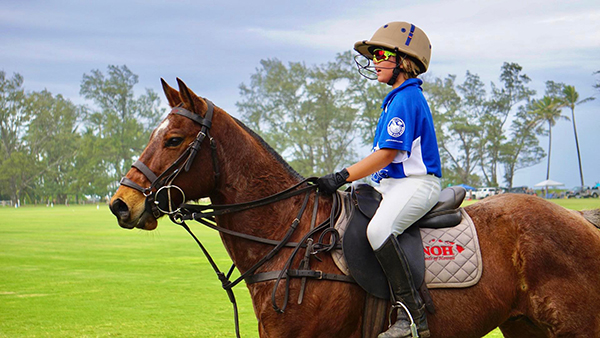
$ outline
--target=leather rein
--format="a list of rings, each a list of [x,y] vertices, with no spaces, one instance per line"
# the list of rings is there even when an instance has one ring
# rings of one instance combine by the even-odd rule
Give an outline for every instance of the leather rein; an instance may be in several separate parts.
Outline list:
[[[216,185],[220,176],[216,154],[216,142],[209,134],[215,105],[206,98],[207,112],[204,118],[179,106],[172,109],[171,113],[177,114],[188,118],[202,126],[201,130],[187,148],[167,169],[157,176],[142,162],[138,160],[131,166],[137,169],[152,183],[145,188],[126,177],[121,178],[120,184],[140,191],[146,198],[146,208],[156,219],[167,214],[174,223],[183,227],[194,239],[217,275],[233,306],[236,337],[240,338],[238,310],[233,288],[243,280],[248,284],[275,280],[272,295],[272,304],[275,311],[283,313],[288,304],[290,283],[290,278],[302,278],[301,289],[297,304],[302,302],[307,278],[355,283],[354,279],[350,276],[327,273],[317,270],[311,270],[309,265],[311,256],[341,248],[339,234],[334,227],[334,221],[340,211],[338,194],[333,194],[333,204],[330,217],[315,227],[319,200],[319,194],[316,190],[316,177],[308,178],[281,192],[256,200],[237,204],[219,205],[182,204],[175,209],[172,200],[172,191],[176,190],[182,197],[185,203],[185,194],[181,188],[172,183],[182,170],[188,171],[205,138],[208,137],[211,150],[214,174]],[[302,205],[283,238],[279,241],[250,235],[216,226],[216,217],[260,207],[296,196],[305,194]],[[187,220],[194,220],[212,229],[233,236],[275,247],[250,268],[233,281],[230,280],[236,264],[231,265],[226,275],[221,271],[212,257],[186,223]],[[297,243],[289,241],[298,226],[307,206],[312,192],[315,192],[313,212],[309,231]],[[282,270],[259,273],[254,273],[285,247],[294,249]],[[280,308],[277,304],[276,295],[280,281],[286,279],[284,302]],[[301,249],[305,249],[305,253],[298,269],[291,269],[292,262]],[[312,237],[318,232],[322,232],[316,242]],[[329,233],[329,243],[324,243]]]

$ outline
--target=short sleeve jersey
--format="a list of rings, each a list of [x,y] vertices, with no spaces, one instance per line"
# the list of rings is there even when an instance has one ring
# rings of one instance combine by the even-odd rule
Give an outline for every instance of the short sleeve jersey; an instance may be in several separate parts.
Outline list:
[[[372,174],[371,179],[377,183],[386,178],[404,178],[410,176],[431,174],[441,178],[441,164],[435,131],[431,112],[422,91],[422,80],[414,78],[405,81],[397,88],[388,93],[383,102],[381,115],[379,119],[373,144],[373,151],[385,148],[406,151],[406,156],[400,154],[386,167]]]

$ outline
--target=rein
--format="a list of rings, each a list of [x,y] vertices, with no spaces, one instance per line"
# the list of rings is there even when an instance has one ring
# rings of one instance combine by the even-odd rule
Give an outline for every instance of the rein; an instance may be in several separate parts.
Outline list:
[[[300,222],[302,216],[307,208],[310,195],[318,187],[315,183],[302,188],[298,188],[304,184],[316,182],[316,177],[306,179],[283,191],[259,200],[237,204],[223,205],[207,205],[185,204],[180,207],[178,212],[170,215],[170,219],[175,223],[181,225],[194,239],[206,257],[222,284],[223,288],[227,293],[234,310],[234,318],[236,337],[240,337],[239,332],[239,319],[236,299],[232,289],[243,280],[250,284],[272,280],[276,280],[272,293],[272,306],[276,312],[283,313],[288,303],[289,298],[290,278],[302,278],[302,284],[298,304],[301,304],[307,278],[354,283],[354,279],[350,276],[327,273],[317,270],[309,270],[309,263],[310,256],[340,248],[339,234],[333,227],[334,221],[338,214],[339,198],[337,194],[333,195],[334,201],[331,212],[330,217],[315,227],[319,193],[315,193],[315,203],[309,232],[304,235],[301,241],[294,243],[289,241]],[[216,223],[216,216],[234,213],[266,205],[302,194],[305,194],[302,205],[295,218],[283,238],[279,241],[266,239],[218,227]],[[210,254],[187,225],[185,220],[194,220],[214,230],[237,237],[265,244],[276,246],[250,268],[233,281],[230,280],[236,264],[231,265],[226,275],[221,271]],[[295,248],[281,270],[255,274],[253,273],[285,247]],[[276,293],[280,283],[283,278],[287,279],[283,306],[279,307],[276,300]],[[298,269],[290,269],[292,262],[301,248],[307,249]],[[316,244],[311,237],[321,230],[321,234]],[[331,235],[329,243],[324,243],[326,233]]]
[[[283,313],[288,304],[290,283],[290,277],[302,278],[301,288],[298,304],[302,302],[307,278],[354,283],[354,279],[349,276],[327,273],[309,268],[310,256],[341,248],[339,234],[334,227],[334,221],[339,213],[339,195],[333,194],[334,201],[330,217],[315,227],[318,208],[319,193],[317,192],[316,177],[308,178],[281,192],[254,201],[225,205],[212,205],[182,204],[174,209],[172,198],[172,189],[177,190],[185,203],[185,195],[182,189],[172,183],[182,170],[189,171],[195,157],[199,151],[205,138],[208,137],[210,143],[214,174],[216,185],[220,175],[216,153],[216,142],[209,134],[215,106],[210,100],[204,99],[207,104],[207,112],[204,118],[179,106],[174,108],[171,113],[181,115],[201,125],[201,130],[180,156],[165,170],[158,176],[142,162],[138,160],[131,166],[137,169],[152,183],[146,189],[125,176],[119,184],[135,189],[146,197],[146,209],[156,218],[166,214],[175,223],[181,226],[193,237],[217,275],[233,306],[236,337],[240,338],[238,310],[233,288],[243,280],[250,284],[272,280],[276,280],[272,293],[272,304],[275,311]],[[241,212],[287,199],[304,194],[303,204],[283,238],[279,241],[250,235],[218,227],[216,223],[217,216]],[[184,221],[194,220],[214,230],[243,239],[274,246],[269,252],[250,268],[233,281],[230,280],[236,264],[232,264],[226,275],[221,271],[209,253]],[[300,242],[296,243],[289,241],[298,226],[307,206],[312,192],[315,192],[315,203],[309,232],[305,234]],[[282,270],[254,274],[260,268],[285,247],[294,249]],[[283,306],[279,307],[276,301],[276,293],[280,283],[283,278],[287,279]],[[299,269],[291,269],[292,262],[302,247],[306,250]],[[311,237],[321,230],[321,234],[317,242]],[[326,234],[330,234],[329,243],[325,243]]]

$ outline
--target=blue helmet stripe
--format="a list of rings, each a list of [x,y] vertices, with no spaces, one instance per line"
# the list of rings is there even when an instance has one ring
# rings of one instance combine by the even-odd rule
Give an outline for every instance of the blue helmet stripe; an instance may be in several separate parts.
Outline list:
[[[415,30],[415,25],[413,24],[411,24],[411,28],[409,34],[405,43],[406,46],[409,46],[412,40],[413,35]]]

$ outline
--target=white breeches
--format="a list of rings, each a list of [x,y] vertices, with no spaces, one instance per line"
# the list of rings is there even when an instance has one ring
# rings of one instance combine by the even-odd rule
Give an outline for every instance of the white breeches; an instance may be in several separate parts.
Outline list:
[[[438,202],[440,191],[440,179],[432,175],[425,175],[423,176],[411,176],[400,179],[387,178],[382,180],[377,190],[382,194],[382,200],[380,205],[374,216],[369,223],[367,230],[367,236],[371,245],[374,250],[378,249],[391,234],[398,235],[402,234],[405,230],[428,212]]]

